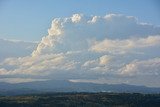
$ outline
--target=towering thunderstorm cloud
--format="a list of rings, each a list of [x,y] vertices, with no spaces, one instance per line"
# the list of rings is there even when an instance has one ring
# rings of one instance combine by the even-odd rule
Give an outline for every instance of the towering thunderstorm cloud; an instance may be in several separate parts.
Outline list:
[[[48,35],[42,38],[41,42],[39,43],[36,49],[36,51],[35,49],[32,53],[32,57],[34,57],[39,56],[44,49],[48,47],[54,47],[57,42],[61,42],[60,41],[63,31],[63,24],[64,26],[67,22],[72,23],[78,23],[81,19],[81,15],[79,14],[74,14],[72,17],[64,19],[56,18],[52,21],[52,23],[51,27],[48,31]]]
[[[6,58],[4,61],[0,62],[0,77],[16,77],[26,75],[23,77],[33,77],[33,79],[64,79],[74,79],[78,81],[85,81],[92,80],[95,82],[103,83],[101,82],[110,83],[126,83],[150,86],[160,86],[159,82],[160,80],[160,58],[158,53],[160,53],[160,27],[153,25],[145,23],[140,23],[137,18],[131,16],[127,16],[119,14],[110,14],[103,16],[86,16],[82,14],[75,14],[70,17],[62,18],[55,18],[52,22],[51,27],[48,31],[48,35],[43,37],[37,45],[36,50],[31,50],[28,56],[9,58],[11,57]],[[0,51],[4,49],[0,49]]]
[[[32,53],[32,56],[35,57],[41,54],[41,51],[47,47],[53,47],[59,40],[60,36],[62,33],[62,26],[59,19],[54,19],[52,22],[51,28],[48,30],[48,35],[42,38],[41,42],[39,43],[36,49],[36,51],[35,49]]]

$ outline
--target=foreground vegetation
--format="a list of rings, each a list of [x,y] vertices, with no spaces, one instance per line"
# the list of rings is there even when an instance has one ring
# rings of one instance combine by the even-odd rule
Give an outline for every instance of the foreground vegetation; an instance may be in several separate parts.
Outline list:
[[[9,96],[1,96],[0,99],[0,107],[160,107],[160,94],[150,94],[126,93],[50,93],[46,94],[33,95]]]

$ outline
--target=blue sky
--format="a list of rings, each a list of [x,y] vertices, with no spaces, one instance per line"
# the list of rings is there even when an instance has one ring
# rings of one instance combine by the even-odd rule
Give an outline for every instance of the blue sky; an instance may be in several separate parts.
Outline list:
[[[97,15],[104,16],[105,14],[114,13],[115,13],[134,16],[138,18],[140,22],[145,22],[150,23],[156,25],[160,25],[160,9],[159,4],[160,6],[160,1],[158,0],[99,0],[78,0],[80,1],[74,0],[0,0],[0,38],[14,39],[18,39],[28,41],[40,41],[41,37],[45,35],[47,35],[47,30],[50,26],[51,20],[55,18],[56,17],[66,17],[76,13],[82,13],[86,15]]]

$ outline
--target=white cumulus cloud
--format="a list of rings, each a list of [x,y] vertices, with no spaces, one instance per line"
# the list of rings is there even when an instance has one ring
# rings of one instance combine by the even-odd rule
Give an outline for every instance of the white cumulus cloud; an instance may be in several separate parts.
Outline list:
[[[48,31],[48,35],[44,36],[39,43],[34,45],[34,47],[31,46],[29,53],[23,55],[9,56],[0,61],[0,77],[8,78],[5,80],[9,82],[8,77],[19,78],[22,76],[29,77],[34,77],[27,81],[34,80],[35,76],[37,80],[46,79],[85,79],[93,79],[105,78],[102,80],[106,80],[111,83],[120,83],[118,81],[122,82],[129,81],[128,83],[130,83],[137,80],[133,78],[132,81],[126,80],[128,75],[124,78],[124,74],[132,74],[137,74],[137,78],[140,78],[141,74],[153,74],[160,77],[159,72],[159,63],[160,43],[160,27],[155,26],[150,24],[145,24],[138,21],[138,18],[131,16],[127,16],[119,14],[110,14],[103,16],[86,16],[82,14],[75,14],[70,17],[62,18],[57,18],[53,19],[50,29]],[[16,50],[16,52],[23,51],[21,48],[19,49],[20,44],[16,44],[12,48]],[[0,54],[3,52],[9,52],[11,51],[6,51],[7,49],[0,48]],[[148,83],[143,81],[138,83],[145,85],[149,85]],[[146,79],[143,75],[142,80]],[[19,80],[23,81],[23,79],[14,79]],[[1,45],[5,46],[5,42]],[[136,53],[144,53],[142,54],[134,54]],[[0,56],[3,57],[4,53]],[[136,85],[138,82],[134,82]],[[26,45],[27,47],[31,45]],[[126,54],[119,54],[124,53]]]
[[[159,75],[160,73],[160,58],[153,58],[155,59],[151,59],[139,61],[133,61],[126,65],[120,70],[122,70],[121,74],[124,75],[132,75],[130,76],[135,75]]]
[[[132,50],[138,48],[142,48],[154,46],[160,46],[160,36],[158,35],[156,36],[149,36],[145,38],[133,38],[132,40],[132,38],[120,40],[121,39],[105,39],[102,41],[93,41],[93,43],[90,49],[91,51],[100,52],[126,52],[130,50]]]

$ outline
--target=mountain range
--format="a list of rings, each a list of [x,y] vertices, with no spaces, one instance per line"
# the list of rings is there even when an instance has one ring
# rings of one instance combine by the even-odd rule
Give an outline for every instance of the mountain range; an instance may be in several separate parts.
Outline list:
[[[38,81],[34,82],[18,83],[12,84],[10,83],[0,82],[0,95],[18,95],[29,94],[40,93],[57,92],[107,92],[128,93],[160,93],[160,88],[151,87],[141,86],[132,85],[124,84],[103,84],[89,83],[77,82],[73,82],[65,80],[48,80],[46,81]]]

